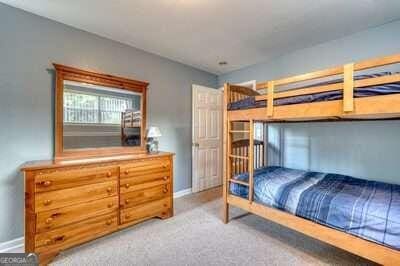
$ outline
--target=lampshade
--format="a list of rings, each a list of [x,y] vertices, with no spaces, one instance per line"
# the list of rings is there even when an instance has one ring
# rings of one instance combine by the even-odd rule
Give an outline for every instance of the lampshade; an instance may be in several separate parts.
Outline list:
[[[161,137],[162,135],[158,127],[152,126],[148,129],[147,134],[147,138],[152,138]]]

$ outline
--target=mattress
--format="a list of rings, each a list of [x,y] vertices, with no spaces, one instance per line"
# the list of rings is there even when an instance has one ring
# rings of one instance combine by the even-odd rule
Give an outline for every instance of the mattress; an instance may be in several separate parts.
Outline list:
[[[295,96],[277,99],[274,100],[274,106],[278,106],[295,104],[339,100],[343,98],[343,90],[334,90],[336,91],[331,91],[311,94]],[[400,82],[393,83],[357,88],[354,89],[354,97],[357,98],[385,95],[400,93]],[[228,110],[238,110],[254,108],[262,108],[267,106],[267,100],[257,101],[255,100],[255,96],[250,96],[239,101],[228,103]],[[359,75],[354,77],[354,80],[358,80],[395,74],[399,73],[383,72],[369,75]],[[307,88],[312,87],[343,82],[342,78],[329,81],[317,83],[307,86]],[[297,87],[296,89],[306,88],[305,87]]]
[[[400,250],[400,185],[389,184],[381,182],[364,180],[344,175],[305,171],[273,166],[254,170],[254,201],[261,204],[279,209],[320,224],[334,228],[342,231],[395,249]],[[248,198],[248,187],[231,182],[230,187],[231,194],[244,198]],[[248,174],[246,173],[234,177],[234,179],[248,182]]]

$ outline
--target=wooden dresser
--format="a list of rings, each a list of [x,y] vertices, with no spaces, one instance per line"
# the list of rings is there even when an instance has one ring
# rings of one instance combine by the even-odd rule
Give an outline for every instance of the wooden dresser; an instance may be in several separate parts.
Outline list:
[[[56,256],[60,251],[113,232],[153,217],[166,218],[173,216],[173,154],[162,152],[155,155],[142,154],[117,156],[104,158],[95,158],[53,162],[54,161],[26,163],[22,168],[25,178],[25,252],[35,252],[39,254],[40,264],[46,264]]]

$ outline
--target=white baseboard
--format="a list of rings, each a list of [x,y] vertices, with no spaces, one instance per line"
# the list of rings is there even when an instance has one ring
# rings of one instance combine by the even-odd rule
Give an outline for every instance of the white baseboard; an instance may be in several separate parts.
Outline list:
[[[188,189],[181,190],[173,193],[173,197],[176,198],[182,197],[187,195],[192,194],[192,188],[188,188]]]
[[[4,253],[12,251],[16,249],[19,249],[23,247],[24,245],[24,237],[20,237],[9,241],[0,243],[0,253]]]

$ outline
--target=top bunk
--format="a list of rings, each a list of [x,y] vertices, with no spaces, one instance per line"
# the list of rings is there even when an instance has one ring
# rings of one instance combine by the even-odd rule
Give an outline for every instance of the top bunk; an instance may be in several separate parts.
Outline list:
[[[121,127],[124,128],[132,128],[141,127],[142,119],[142,115],[140,110],[127,109],[126,111],[121,113]]]
[[[225,84],[224,89],[225,108],[227,109],[227,120],[236,121],[256,120],[282,122],[299,121],[374,119],[387,119],[400,118],[400,72],[383,72],[380,68],[400,63],[400,53],[389,56],[376,58],[318,71],[280,79],[257,83],[256,90],[242,86],[230,84]]]

